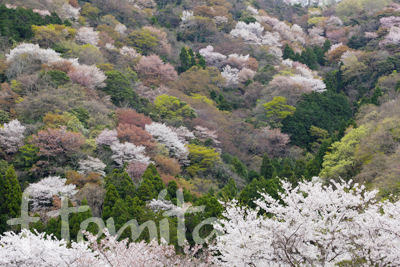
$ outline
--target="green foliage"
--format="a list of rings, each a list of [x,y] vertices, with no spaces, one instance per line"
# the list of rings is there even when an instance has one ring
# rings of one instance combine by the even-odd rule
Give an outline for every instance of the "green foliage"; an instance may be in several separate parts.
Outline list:
[[[286,105],[287,99],[287,98],[279,96],[273,98],[273,100],[267,103],[263,104],[267,114],[267,118],[272,116],[276,117],[280,119],[283,119],[290,115],[291,115],[295,112],[296,108],[289,105]]]
[[[7,219],[11,218],[15,218],[19,217],[21,201],[22,197],[22,192],[13,166],[11,165],[7,170],[4,176],[0,174],[0,231],[1,235],[8,228],[6,224]]]
[[[261,192],[268,194],[275,199],[279,200],[278,192],[282,190],[278,179],[274,178],[267,180],[262,177],[259,179],[253,179],[251,183],[244,188],[239,195],[238,200],[242,205],[246,205],[252,208],[256,208],[256,204],[253,201],[261,197],[260,191]]]
[[[110,183],[107,188],[107,189],[103,205],[102,219],[105,221],[112,216],[112,211],[117,202],[120,198],[118,193],[115,187],[112,183]]]
[[[17,9],[8,8],[4,5],[0,5],[0,34],[3,36],[7,36],[16,41],[21,41],[33,37],[33,32],[31,26],[34,25],[40,26],[50,24],[63,24],[61,20],[58,15],[54,12],[49,16],[43,17],[39,14],[32,11],[32,9],[27,9],[20,7],[15,8]]]
[[[234,156],[231,162],[237,174],[239,174],[242,178],[247,179],[247,169],[246,165],[241,162],[238,158],[237,156]]]
[[[181,51],[179,55],[180,63],[182,65],[178,68],[178,72],[180,73],[184,72],[190,68],[191,66],[191,62],[188,54],[185,47],[182,47]]]
[[[57,70],[50,70],[52,71],[48,71],[44,74],[51,76],[50,77],[52,81],[56,86],[60,86],[65,84],[71,81],[70,80],[70,79],[65,72]]]
[[[158,172],[156,167],[151,162],[142,176],[143,183],[144,182],[149,182],[149,186],[153,188],[155,192],[152,193],[155,193],[157,196],[163,189],[164,191],[165,187],[164,183],[160,177],[160,175]]]
[[[3,110],[0,110],[0,125],[4,125],[2,124],[7,123],[10,121],[9,113]]]
[[[315,70],[319,67],[318,66],[317,58],[313,51],[310,47],[307,47],[306,50],[302,51],[301,56],[301,62],[307,65],[310,69]]]
[[[103,91],[111,96],[111,99],[114,104],[118,106],[125,106],[126,103],[131,107],[135,109],[139,109],[140,110],[142,106],[140,102],[140,98],[138,94],[132,89],[131,84],[127,76],[122,73],[118,71],[108,71],[104,73],[107,75],[106,83],[106,87],[102,88]]]
[[[178,98],[164,94],[157,97],[154,102],[155,110],[161,117],[163,119],[172,119],[176,118],[180,119],[189,118],[193,118],[197,117],[196,114],[192,108]]]
[[[244,22],[247,24],[253,23],[257,22],[256,18],[252,17],[248,17],[244,18],[240,18],[239,21],[243,21]]]
[[[265,153],[263,156],[262,165],[261,163],[260,172],[260,176],[264,177],[267,180],[273,178],[272,176],[275,171],[275,169],[270,160],[268,154]]]
[[[219,195],[224,198],[227,199],[231,200],[235,198],[236,197],[238,192],[237,187],[235,182],[231,177],[228,181],[227,185],[218,193],[220,193]]]
[[[284,48],[283,55],[283,59],[291,59],[293,60],[295,55],[293,50],[287,43]]]
[[[112,172],[105,177],[106,187],[109,187],[111,183],[115,188],[117,192],[121,199],[126,199],[127,195],[128,196],[134,197],[136,189],[132,181],[132,180],[126,172],[121,171],[115,168]]]
[[[291,137],[291,144],[306,148],[310,148],[310,144],[315,140],[309,134],[309,129],[313,126],[326,130],[330,133],[339,128],[340,124],[342,120],[348,121],[352,116],[352,112],[348,102],[345,96],[341,94],[337,94],[327,91],[323,93],[319,93],[313,92],[307,95],[303,95],[303,100],[298,104],[293,116],[289,116],[282,120],[282,132],[289,134]]]
[[[219,154],[212,148],[208,148],[201,146],[200,146],[193,144],[189,144],[188,147],[190,154],[189,152],[188,158],[190,161],[190,166],[186,168],[186,171],[192,176],[201,171],[205,171],[219,161]]]
[[[336,142],[332,144],[332,152],[324,156],[323,168],[320,174],[321,177],[327,179],[333,179],[337,180],[342,179],[348,180],[355,176],[358,170],[357,165],[355,161],[355,153],[357,146],[360,142],[363,137],[367,136],[369,130],[363,125],[358,128],[354,128],[346,135],[342,138],[340,142]]]
[[[17,168],[20,168],[24,170],[28,170],[38,161],[40,157],[36,155],[39,151],[39,148],[30,144],[29,144],[22,146],[19,150],[19,152],[16,157],[14,161],[15,164]]]
[[[125,39],[125,42],[130,46],[134,47],[136,50],[144,55],[148,55],[158,44],[159,41],[155,34],[148,29],[144,29],[139,31],[134,31],[128,35]]]
[[[224,111],[231,111],[232,109],[232,107],[230,103],[226,100],[222,94],[223,93],[220,93],[217,100],[218,108],[219,110]]]
[[[324,53],[328,52],[331,47],[331,43],[329,39],[327,38],[325,41],[322,49],[323,53]]]

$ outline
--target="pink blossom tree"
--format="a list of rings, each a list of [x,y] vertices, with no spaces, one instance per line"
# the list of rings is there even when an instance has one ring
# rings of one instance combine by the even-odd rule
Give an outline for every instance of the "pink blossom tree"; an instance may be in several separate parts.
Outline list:
[[[144,84],[149,86],[152,85],[158,85],[167,83],[169,81],[174,81],[177,77],[177,73],[172,65],[168,63],[165,64],[158,55],[152,55],[148,56],[141,57],[139,63],[135,67],[135,69]]]
[[[110,130],[106,128],[100,133],[96,139],[97,145],[102,145],[111,146],[114,142],[118,142],[119,141],[118,136],[117,138],[118,133],[116,129]]]
[[[90,89],[94,89],[95,87],[100,88],[102,88],[106,86],[104,82],[107,78],[103,71],[101,71],[98,67],[94,65],[90,66],[86,65],[77,65],[72,68],[68,73],[68,75],[72,82],[79,84],[85,87]]]

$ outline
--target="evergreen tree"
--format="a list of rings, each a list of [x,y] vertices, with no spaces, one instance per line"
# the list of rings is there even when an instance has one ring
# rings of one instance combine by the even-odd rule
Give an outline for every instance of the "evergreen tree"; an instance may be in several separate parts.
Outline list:
[[[283,55],[283,59],[291,59],[293,60],[295,56],[293,49],[287,44],[286,44],[284,48]]]
[[[184,72],[190,68],[190,61],[189,56],[185,47],[182,47],[181,51],[179,56],[181,64],[180,63],[179,72],[180,73]]]
[[[170,181],[168,184],[167,190],[168,194],[168,196],[169,196],[171,200],[177,197],[176,193],[178,189],[178,185],[177,185],[176,181]]]
[[[206,68],[206,62],[203,56],[199,53],[198,54],[197,52],[196,57],[198,60],[199,66],[204,69]]]
[[[150,200],[156,197],[157,197],[157,193],[154,188],[154,187],[150,180],[146,179],[147,180],[143,180],[143,181],[139,187],[137,193],[138,198],[139,196],[139,200],[143,202],[146,201]]]
[[[326,152],[330,151],[331,142],[327,140],[324,140],[320,146],[317,155],[316,154],[315,158],[318,163],[320,167],[321,169],[322,167],[323,159],[326,153]],[[313,173],[315,173],[314,171]]]
[[[246,179],[247,179],[247,167],[236,157],[238,156],[234,156],[231,163],[234,167],[236,172],[242,177]]]
[[[339,128],[338,135],[337,133],[337,138],[338,142],[340,140],[344,137],[347,126],[347,124],[343,119]]]
[[[231,200],[236,197],[237,193],[237,187],[235,181],[231,178],[230,178],[227,184],[222,190],[221,192],[223,196]]]
[[[118,193],[121,198],[121,199],[125,199],[128,196],[134,197],[136,190],[136,188],[132,180],[127,173],[118,169],[115,169],[105,177],[106,187],[110,184],[113,184]]]
[[[125,203],[122,199],[118,199],[115,205],[112,210],[111,215],[110,217],[114,219],[115,230],[117,231],[127,222],[131,219],[130,215],[129,214],[128,209]],[[121,235],[120,238],[121,240],[126,238],[131,237],[131,231],[130,227],[127,227]]]
[[[291,166],[286,158],[283,165],[283,168],[280,176],[282,177],[280,178],[286,178],[287,180],[293,184],[295,183],[294,171],[293,173]]]
[[[87,210],[88,211],[74,213],[69,216],[71,216],[69,220],[70,231],[71,237],[72,240],[76,240],[78,234],[80,230],[80,224],[85,220],[93,217],[92,214],[91,209]],[[87,231],[93,234],[97,232],[97,227],[98,226],[93,223],[92,222],[86,230]],[[88,203],[85,197],[81,202],[81,206],[86,206],[89,204]]]
[[[316,158],[314,158],[308,162],[306,166],[305,177],[307,180],[311,180],[312,177],[317,176],[318,176],[321,169],[321,168],[318,161],[317,162]]]
[[[109,218],[111,217],[112,211],[115,205],[120,198],[120,197],[114,185],[113,184],[109,184],[107,188],[106,195],[104,200],[103,207],[102,219],[105,221]]]
[[[322,49],[323,53],[324,53],[328,52],[331,47],[331,43],[329,39],[326,39],[325,41]]]
[[[301,62],[307,65],[310,69],[315,70],[318,68],[317,63],[317,58],[313,51],[310,47],[307,47],[306,50],[303,51],[301,55]]]
[[[379,106],[379,103],[378,98],[383,95],[381,88],[378,86],[377,88],[376,86],[373,96],[371,98],[371,103],[377,106]]]
[[[298,52],[296,53],[295,54],[295,55],[293,59],[293,61],[302,62],[302,58],[300,53]]]
[[[295,164],[294,173],[295,177],[299,180],[304,176],[306,165],[305,161],[302,159],[300,159],[295,162]]]
[[[250,170],[248,174],[248,180],[251,181],[254,179],[258,179],[260,178],[260,174],[256,171],[254,170]]]
[[[320,65],[324,65],[325,64],[324,53],[322,49],[317,45],[315,46],[314,46],[313,50],[316,57],[317,61]]]
[[[196,65],[196,59],[193,51],[191,48],[188,50],[188,54],[190,58],[190,67],[192,67]]]
[[[218,109],[224,111],[231,111],[232,109],[232,107],[230,103],[226,100],[222,94],[223,93],[220,93],[218,99]]]
[[[263,156],[262,165],[261,163],[260,172],[260,176],[262,176],[267,180],[273,178],[272,175],[275,170],[275,169],[271,162],[266,152]]]
[[[160,175],[158,172],[157,168],[156,168],[153,163],[149,164],[146,170],[142,176],[142,180],[144,181],[148,181],[151,185],[151,187],[155,190],[155,194],[157,194],[163,190],[164,188],[165,190],[165,185],[161,178],[160,179]]]
[[[17,218],[20,213],[20,208],[22,196],[22,193],[13,165],[10,165],[6,171],[4,176],[0,175],[0,233],[2,233],[9,228],[6,223],[7,220],[11,218]]]

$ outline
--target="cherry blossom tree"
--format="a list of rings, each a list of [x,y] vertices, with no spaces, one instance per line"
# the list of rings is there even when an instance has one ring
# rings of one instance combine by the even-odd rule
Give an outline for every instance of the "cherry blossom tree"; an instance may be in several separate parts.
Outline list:
[[[208,250],[202,249],[202,245],[196,245],[191,248],[187,242],[183,245],[184,254],[180,255],[176,254],[174,246],[166,244],[166,240],[162,239],[160,245],[155,239],[148,243],[144,241],[135,243],[135,242],[128,243],[128,238],[118,242],[117,236],[112,236],[106,228],[103,231],[105,237],[98,242],[97,237],[89,233],[86,233],[90,248],[97,254],[96,258],[89,254],[84,254],[77,263],[78,266],[110,266],[114,267],[121,266],[150,267],[157,267],[161,266],[166,267],[183,267],[187,266],[196,267],[202,267],[211,266],[212,257]]]
[[[48,128],[47,130],[43,130],[39,131],[37,135],[32,135],[32,138],[29,142],[39,148],[38,156],[54,157],[59,160],[61,156],[65,155],[67,156],[78,151],[83,143],[84,143],[84,139],[81,133],[76,133],[67,131],[65,126],[58,129],[54,129]]]
[[[99,33],[93,30],[93,28],[89,27],[81,27],[77,32],[75,37],[76,41],[77,41],[84,44],[90,44],[95,46],[98,44],[99,38]]]
[[[90,89],[94,89],[95,87],[100,88],[102,88],[106,86],[104,82],[107,78],[103,71],[101,71],[98,67],[94,65],[90,66],[86,65],[77,65],[79,66],[74,66],[68,73],[68,75],[72,82],[79,84]]]
[[[381,27],[389,29],[395,26],[400,26],[400,17],[391,16],[389,17],[384,17],[380,19]]]
[[[237,205],[237,201],[226,204],[226,210],[223,215],[226,219],[221,220],[221,223],[214,226],[224,234],[217,237],[217,243],[212,249],[217,252],[216,259],[221,266],[334,266],[345,264],[352,266],[394,266],[400,264],[400,255],[396,252],[400,246],[399,237],[396,233],[399,223],[398,219],[400,202],[392,203],[388,201],[376,202],[378,190],[366,191],[364,186],[356,184],[352,187],[352,181],[325,185],[317,177],[311,182],[301,182],[294,189],[289,182],[282,181],[283,193],[279,192],[281,200],[277,200],[261,192],[262,198],[255,201],[257,209],[253,210]],[[273,216],[258,216],[261,210]]]
[[[380,42],[379,44],[382,48],[383,47],[390,44],[396,44],[394,45],[400,44],[400,27],[398,27],[394,26],[390,28],[389,34],[385,36],[385,39]]]
[[[79,7],[74,7],[69,4],[70,3],[64,3],[62,7],[63,12],[66,18],[70,19],[73,18],[76,20],[78,20],[79,19],[80,11],[81,8]]]
[[[111,146],[114,142],[118,142],[119,140],[117,136],[118,134],[116,129],[110,130],[106,128],[100,133],[96,139],[97,145],[102,145]]]
[[[7,153],[16,153],[23,144],[24,135],[23,134],[25,130],[25,126],[21,125],[21,123],[16,119],[14,120],[13,120],[8,123],[4,123],[2,128],[0,128],[0,145],[4,150]]]
[[[199,126],[200,125],[196,126],[195,127],[195,131],[194,133],[198,139],[204,142],[205,141],[208,139],[211,139],[215,145],[220,143],[220,141],[218,141],[218,133],[217,135],[216,131],[213,131],[205,127]]]
[[[116,31],[122,35],[125,35],[125,31],[127,30],[127,27],[123,24],[120,23],[116,25],[114,29],[116,30],[114,31]]]
[[[189,152],[187,148],[183,142],[179,138],[178,134],[169,127],[164,124],[154,122],[149,125],[146,125],[145,128],[159,143],[164,145],[168,150],[170,155],[182,160],[186,159]]]
[[[226,24],[228,22],[228,18],[224,16],[216,16],[215,15],[214,20],[217,25]]]
[[[263,36],[264,27],[258,22],[246,24],[245,22],[238,22],[235,27],[230,33],[231,36],[235,38],[242,38],[246,44],[263,45],[277,46],[281,46],[280,42],[280,36],[278,32],[267,32]]]
[[[85,160],[80,160],[79,163],[79,170],[81,170],[77,172],[83,175],[87,175],[93,172],[98,173],[102,176],[104,177],[106,174],[104,171],[106,164],[104,164],[100,159],[87,156],[89,157]]]
[[[90,258],[94,261],[97,253],[92,252],[84,242],[78,243],[72,242],[70,247],[68,246],[68,242],[63,240],[59,240],[51,235],[47,235],[44,233],[32,232],[26,229],[22,229],[20,233],[7,232],[2,236],[0,236],[0,265],[10,267],[51,267],[55,266],[64,267],[73,267],[84,266],[86,265],[76,264],[78,259]]]
[[[252,70],[247,68],[244,68],[240,70],[238,74],[239,80],[239,82],[243,83],[247,82],[247,81],[252,79],[256,73],[256,72]]]
[[[33,210],[37,210],[42,207],[51,203],[54,195],[55,195],[61,198],[65,197],[70,198],[76,194],[79,190],[75,190],[75,185],[71,184],[65,185],[67,179],[56,176],[50,176],[43,179],[36,183],[30,184],[24,193],[28,193],[30,197],[30,200],[32,203]]]
[[[147,165],[151,163],[150,159],[149,157],[145,155],[145,147],[143,146],[137,146],[133,144],[128,142],[122,143],[118,142],[114,142],[110,147],[113,153],[112,157],[111,157],[118,165],[122,166],[126,162],[139,162]]]
[[[235,68],[232,68],[228,65],[226,65],[221,73],[221,77],[222,75],[226,80],[225,87],[232,88],[234,88],[238,86],[239,82],[239,70]]]
[[[120,49],[120,54],[133,60],[139,58],[141,56],[140,53],[137,52],[135,48],[124,46]]]
[[[148,165],[140,162],[130,162],[128,166],[127,167],[126,172],[127,172],[129,176],[135,184],[138,184],[141,179],[142,176],[147,168]]]
[[[213,66],[220,69],[220,68],[226,64],[226,56],[217,52],[214,52],[214,48],[210,45],[206,46],[208,47],[199,50],[199,52],[204,58],[205,59],[208,66]]]
[[[377,33],[375,32],[365,32],[364,35],[365,38],[368,39],[375,39],[379,37]]]
[[[168,63],[165,64],[158,55],[152,55],[148,56],[141,57],[139,63],[134,67],[139,76],[142,80],[145,85],[155,85],[164,84],[177,78],[177,73],[172,65]]]

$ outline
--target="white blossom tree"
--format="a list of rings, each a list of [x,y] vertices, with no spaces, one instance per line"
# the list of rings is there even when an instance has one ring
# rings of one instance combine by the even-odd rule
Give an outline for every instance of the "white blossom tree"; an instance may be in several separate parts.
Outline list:
[[[81,27],[77,32],[75,37],[76,41],[77,41],[84,44],[90,44],[95,46],[98,44],[99,38],[99,33],[93,30],[93,28],[89,27]]]
[[[44,233],[33,233],[26,229],[22,229],[22,231],[17,234],[13,232],[5,232],[3,236],[0,236],[0,266],[15,267],[52,267],[56,266],[61,267],[69,267],[86,266],[77,263],[78,259],[83,263],[82,259],[91,259],[95,261],[96,253],[92,252],[85,243],[78,243],[72,242],[71,247],[68,247],[68,242],[63,240],[59,240],[51,235],[47,235]]]
[[[336,266],[346,263],[350,266],[396,266],[400,264],[400,256],[398,252],[400,248],[400,236],[396,233],[400,223],[398,219],[400,202],[392,203],[388,201],[380,202],[376,201],[378,190],[366,191],[365,187],[357,184],[352,185],[352,181],[332,184],[324,186],[317,176],[312,182],[300,182],[298,186],[293,188],[290,183],[283,181],[282,186],[284,191],[279,193],[281,201],[261,192],[262,198],[254,201],[259,208],[253,210],[239,206],[236,201],[227,204],[224,214],[225,219],[214,226],[224,234],[217,237],[217,242],[213,249],[219,253],[216,257],[217,262],[223,266]],[[265,212],[271,216],[259,216],[261,210]]]
[[[43,179],[38,182],[29,185],[25,192],[29,194],[31,203],[32,201],[33,210],[36,210],[50,203],[54,195],[58,196],[62,199],[65,197],[71,198],[73,196],[79,191],[75,189],[75,185],[71,184],[65,185],[67,179],[56,176],[50,176]]]
[[[118,133],[116,129],[110,130],[106,128],[98,135],[96,139],[97,145],[105,145],[110,146],[114,143],[119,141],[118,137]]]
[[[104,177],[106,174],[104,171],[106,164],[104,164],[100,159],[87,156],[89,157],[85,160],[80,160],[79,163],[79,169],[78,173],[85,175],[87,175],[92,172],[98,173],[102,176]]]
[[[110,147],[113,153],[112,157],[111,157],[117,164],[121,166],[126,162],[137,162],[142,163],[147,165],[151,163],[150,159],[149,157],[145,155],[145,147],[143,146],[137,146],[133,144],[128,142],[122,143],[118,142],[114,142]]]
[[[224,55],[217,52],[214,52],[214,48],[210,45],[206,46],[208,47],[199,50],[199,53],[203,56],[206,61],[207,65],[212,66],[219,68],[226,64],[227,57]]]
[[[222,75],[226,80],[225,87],[232,88],[234,88],[238,86],[239,82],[239,70],[235,68],[233,68],[228,65],[226,65],[221,73],[221,77]]]
[[[149,125],[145,125],[145,130],[151,134],[159,143],[164,145],[168,150],[170,155],[182,160],[186,159],[186,158],[189,153],[189,151],[185,145],[185,143],[181,141],[177,133],[169,127],[164,124],[154,122]]]
[[[4,123],[2,128],[0,128],[0,145],[4,150],[7,153],[16,153],[23,144],[24,135],[23,134],[25,130],[25,126],[21,125],[21,123],[16,119],[14,120],[13,120],[8,123]]]

